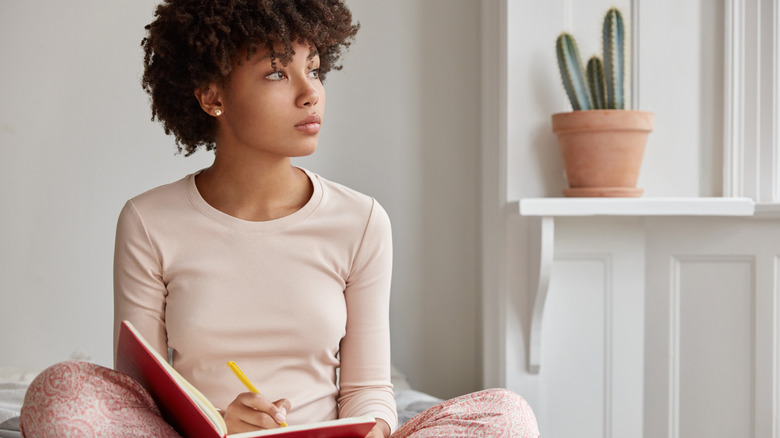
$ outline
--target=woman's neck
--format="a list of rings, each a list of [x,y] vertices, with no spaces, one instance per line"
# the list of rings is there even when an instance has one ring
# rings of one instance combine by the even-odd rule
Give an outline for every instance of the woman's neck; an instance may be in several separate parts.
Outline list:
[[[285,157],[276,159],[258,158],[252,159],[222,156],[217,152],[213,165],[196,176],[196,185],[202,197],[213,207],[229,215],[248,221],[267,221],[290,215],[304,206],[311,197],[313,190],[309,178],[302,170],[291,165],[290,158]]]

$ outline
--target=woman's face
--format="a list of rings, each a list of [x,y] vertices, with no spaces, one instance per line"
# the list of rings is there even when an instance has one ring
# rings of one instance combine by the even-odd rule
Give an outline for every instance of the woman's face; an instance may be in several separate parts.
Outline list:
[[[318,76],[320,61],[316,49],[296,42],[293,46],[295,54],[285,67],[279,60],[273,61],[267,48],[261,48],[248,60],[242,55],[234,66],[227,85],[219,88],[222,114],[217,119],[217,140],[218,150],[224,146],[242,148],[274,156],[287,157],[307,156],[313,153],[316,149],[325,103],[325,90]]]

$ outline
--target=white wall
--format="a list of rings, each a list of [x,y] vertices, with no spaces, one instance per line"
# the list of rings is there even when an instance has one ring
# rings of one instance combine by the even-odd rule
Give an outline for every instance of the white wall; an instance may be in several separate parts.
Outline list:
[[[188,158],[174,155],[174,144],[150,118],[147,98],[140,86],[143,26],[151,21],[155,0],[106,2],[96,0],[48,1],[11,0],[0,3],[0,206],[0,309],[0,367],[38,369],[75,355],[111,365],[112,259],[114,226],[119,209],[129,197],[208,165],[212,155],[202,152]],[[332,72],[326,83],[328,106],[319,152],[299,164],[376,197],[387,209],[394,224],[395,266],[391,313],[394,361],[418,388],[446,397],[477,389],[479,382],[478,332],[479,328],[478,262],[479,4],[466,0],[393,1],[351,0],[352,10],[362,27],[341,72]]]
[[[550,115],[572,110],[562,86],[554,50],[555,39],[563,30],[572,33],[577,40],[583,62],[596,53],[601,56],[601,28],[604,12],[614,5],[623,10],[629,47],[627,58],[636,53],[638,67],[630,77],[637,82],[636,104],[632,109],[655,112],[655,127],[649,137],[638,185],[645,190],[644,196],[718,196],[722,194],[723,116],[723,38],[724,33],[723,0],[694,2],[589,0],[585,1],[553,0],[542,2],[522,0],[506,0],[508,81],[506,85],[508,125],[507,180],[508,200],[537,196],[560,197],[566,182],[557,142],[551,128]],[[636,51],[632,51],[631,32],[638,36]],[[630,95],[634,84],[626,82],[626,90]],[[635,10],[638,15],[637,24],[632,21]]]

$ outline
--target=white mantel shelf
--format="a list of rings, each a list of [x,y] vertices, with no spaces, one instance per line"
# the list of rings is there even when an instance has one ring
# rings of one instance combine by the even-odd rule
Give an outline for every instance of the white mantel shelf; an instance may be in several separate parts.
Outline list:
[[[511,208],[522,216],[541,216],[545,217],[570,216],[595,216],[599,215],[612,216],[753,216],[757,211],[755,202],[750,198],[730,198],[722,197],[700,198],[657,198],[647,197],[645,198],[526,198],[513,203]]]
[[[780,206],[776,204],[757,204],[750,198],[723,197],[701,198],[662,198],[643,197],[639,198],[526,198],[509,204],[510,213],[528,217],[531,222],[529,233],[529,253],[532,257],[531,264],[532,280],[535,284],[530,285],[534,303],[532,311],[528,360],[528,365],[530,373],[538,373],[540,368],[541,350],[541,332],[543,312],[548,293],[554,258],[554,241],[555,219],[561,217],[614,216],[679,216],[780,218]]]

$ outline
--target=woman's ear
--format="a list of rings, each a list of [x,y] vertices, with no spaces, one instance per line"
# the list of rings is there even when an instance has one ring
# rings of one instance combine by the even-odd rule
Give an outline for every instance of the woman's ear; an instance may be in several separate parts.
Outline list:
[[[220,96],[220,89],[215,83],[211,83],[203,87],[195,89],[194,94],[202,109],[208,114],[217,117],[219,117],[224,111],[223,105]]]

